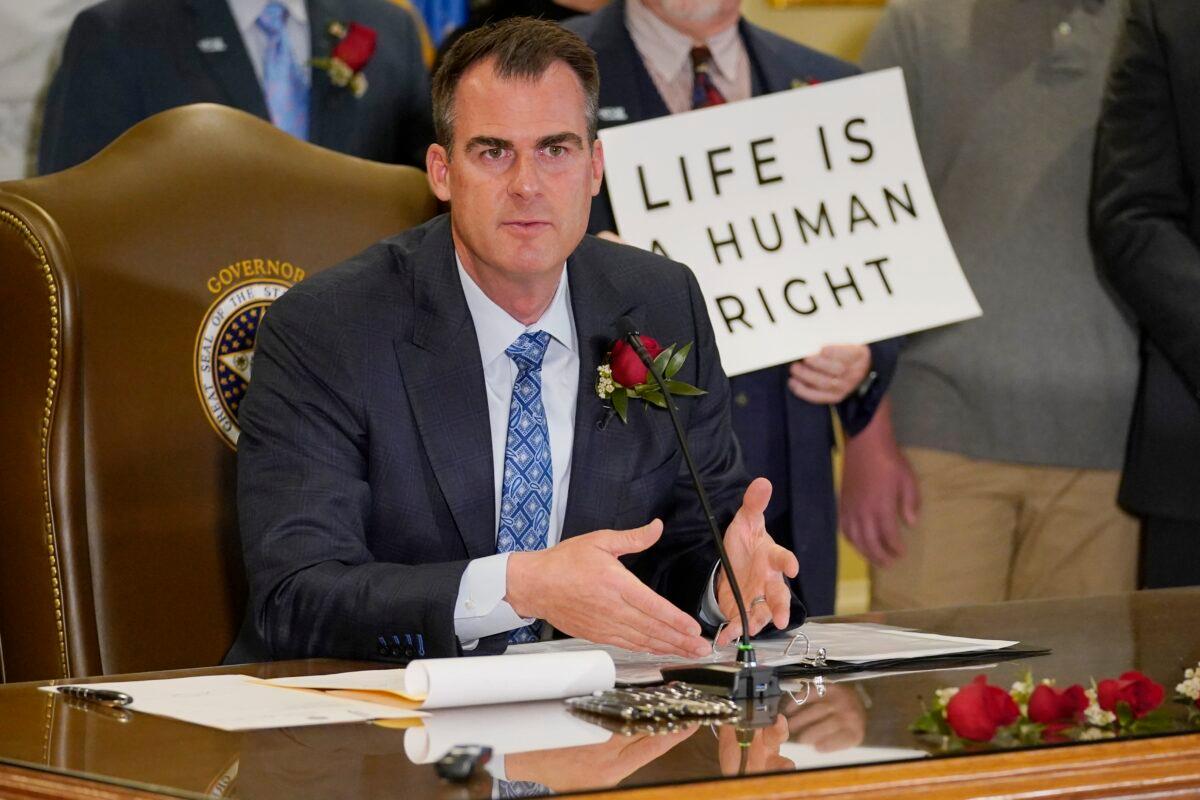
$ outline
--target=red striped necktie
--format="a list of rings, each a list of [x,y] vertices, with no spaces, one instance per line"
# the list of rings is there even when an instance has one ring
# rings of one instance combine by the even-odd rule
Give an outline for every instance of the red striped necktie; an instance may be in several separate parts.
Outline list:
[[[727,101],[714,84],[709,70],[712,59],[711,51],[706,47],[701,46],[691,49],[694,81],[692,96],[693,108],[696,109],[723,104]]]

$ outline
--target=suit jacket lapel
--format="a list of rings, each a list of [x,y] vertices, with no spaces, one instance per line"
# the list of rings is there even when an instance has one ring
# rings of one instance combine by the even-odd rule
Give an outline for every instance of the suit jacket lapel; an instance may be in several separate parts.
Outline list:
[[[309,141],[331,149],[338,149],[345,132],[337,123],[340,114],[345,114],[346,104],[354,100],[348,87],[335,87],[326,72],[313,66],[310,73]],[[326,58],[330,56],[336,41],[328,30],[331,23],[336,22],[347,24],[353,20],[348,19],[342,0],[307,0],[310,30],[312,58]]]
[[[611,527],[616,510],[612,499],[621,497],[635,466],[636,439],[643,434],[635,424],[625,425],[595,393],[597,370],[617,337],[616,320],[626,314],[640,324],[640,309],[621,298],[616,289],[600,270],[591,267],[578,251],[568,260],[568,276],[579,347],[579,379],[569,495],[564,520],[562,538]]]
[[[185,0],[192,13],[192,29],[189,46],[206,71],[225,94],[229,105],[246,111],[269,121],[269,115],[260,85],[240,32],[225,0]],[[224,49],[202,51],[198,43],[204,40],[224,42]]]
[[[396,340],[396,351],[406,390],[427,457],[471,559],[495,553],[495,509],[491,438],[486,391],[477,338],[456,271],[448,217],[429,233],[414,258],[414,322],[411,337]]]
[[[596,54],[600,72],[605,77],[601,85],[600,108],[623,108],[627,116],[626,120],[612,119],[611,124],[622,124],[667,116],[669,112],[629,34],[624,21],[625,5],[622,0],[618,0],[597,12],[597,25],[592,47]],[[607,127],[606,121],[601,121],[601,127]]]
[[[796,80],[806,83],[811,80],[810,76],[798,75],[793,72],[794,60],[776,52],[771,43],[759,28],[742,19],[739,22],[739,31],[748,54],[752,73],[752,79],[757,79],[760,85],[756,87],[755,95],[768,94],[794,88]]]

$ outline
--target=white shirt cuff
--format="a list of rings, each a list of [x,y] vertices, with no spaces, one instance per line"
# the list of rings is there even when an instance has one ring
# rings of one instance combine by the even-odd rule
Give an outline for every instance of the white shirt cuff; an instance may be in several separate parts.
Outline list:
[[[700,618],[705,624],[716,627],[728,621],[720,609],[715,596],[715,580],[716,572],[720,565],[719,561],[714,567],[710,576],[707,587],[702,600],[700,611]]]
[[[454,614],[455,632],[464,650],[473,650],[481,638],[521,627],[534,621],[520,617],[504,599],[507,588],[507,563],[510,553],[501,553],[473,560],[468,565],[461,579]]]

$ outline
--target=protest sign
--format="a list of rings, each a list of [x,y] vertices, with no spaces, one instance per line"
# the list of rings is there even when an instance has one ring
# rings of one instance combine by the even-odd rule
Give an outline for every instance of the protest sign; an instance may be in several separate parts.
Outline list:
[[[735,375],[809,355],[829,343],[865,343],[975,317],[981,313],[947,237],[927,179],[912,126],[902,72],[893,69],[601,131],[607,184],[620,235],[630,244],[655,251],[688,265],[696,274],[708,308],[726,372]]]

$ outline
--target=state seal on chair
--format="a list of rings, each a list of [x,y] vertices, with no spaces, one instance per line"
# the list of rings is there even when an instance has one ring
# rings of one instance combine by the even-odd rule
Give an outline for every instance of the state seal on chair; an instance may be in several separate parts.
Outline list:
[[[206,311],[196,337],[193,362],[196,388],[206,419],[227,445],[235,450],[239,436],[238,412],[251,378],[257,331],[270,305],[292,286],[294,281],[284,279],[264,278],[232,285],[219,296]]]

